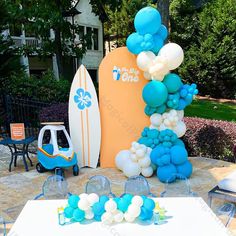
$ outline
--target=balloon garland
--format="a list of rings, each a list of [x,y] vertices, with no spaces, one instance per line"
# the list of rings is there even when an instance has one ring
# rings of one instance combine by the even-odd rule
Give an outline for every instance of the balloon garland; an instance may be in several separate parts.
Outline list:
[[[157,9],[150,7],[145,7],[137,13],[134,20],[135,32],[128,36],[126,43],[128,50],[137,56],[136,62],[140,70],[143,71],[145,79],[150,80],[143,88],[142,97],[146,105],[144,111],[147,116],[150,116],[150,126],[144,128],[138,141],[132,143],[130,150],[123,150],[118,153],[115,161],[117,168],[121,170],[128,177],[141,174],[146,177],[150,177],[156,169],[159,181],[165,182],[167,181],[171,182],[175,180],[174,178],[170,179],[172,175],[178,173],[189,178],[192,172],[192,166],[188,159],[188,154],[183,141],[179,139],[186,133],[186,126],[183,120],[185,108],[192,103],[194,97],[198,92],[196,84],[183,84],[179,75],[171,72],[179,67],[183,63],[184,55],[182,48],[177,43],[168,43],[164,45],[164,42],[168,36],[168,32],[165,26],[161,24],[161,16]]]
[[[93,193],[89,194],[83,193],[78,196],[74,195],[70,196],[68,200],[68,205],[62,210],[63,217],[59,217],[59,224],[63,225],[76,222],[81,222],[85,220],[91,220],[100,221],[105,224],[120,223],[123,221],[129,222],[133,222],[137,219],[143,221],[147,221],[152,219],[154,213],[159,214],[164,220],[165,216],[165,212],[164,208],[160,208],[159,204],[154,202],[152,199],[145,196],[134,196],[130,194],[125,194],[121,197],[113,198],[109,198],[104,195],[99,197],[97,194]]]

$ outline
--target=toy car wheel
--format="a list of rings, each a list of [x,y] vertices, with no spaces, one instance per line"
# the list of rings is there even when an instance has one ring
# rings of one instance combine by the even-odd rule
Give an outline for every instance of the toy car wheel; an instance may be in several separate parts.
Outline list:
[[[44,173],[46,170],[41,163],[37,163],[36,168],[36,170],[40,173]]]
[[[74,165],[73,168],[73,174],[74,176],[78,176],[79,172],[79,168],[78,165]]]
[[[62,168],[56,168],[56,172],[55,170],[57,176],[58,175],[63,177],[64,173],[64,172]]]

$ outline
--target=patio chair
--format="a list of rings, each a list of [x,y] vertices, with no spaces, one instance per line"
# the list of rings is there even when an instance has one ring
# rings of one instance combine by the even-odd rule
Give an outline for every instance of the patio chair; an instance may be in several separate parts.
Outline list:
[[[173,174],[166,182],[165,186],[165,190],[161,193],[161,197],[196,197],[197,195],[196,193],[192,192],[189,180],[184,176],[179,174]],[[174,182],[172,182],[173,178],[177,180]]]
[[[218,217],[219,218],[222,220],[226,227],[228,227],[229,226],[231,222],[234,217],[236,210],[236,208],[234,204],[230,203],[226,203],[222,205],[217,209],[216,214]]]
[[[124,194],[122,195],[129,193],[127,194],[138,195],[142,195],[151,197],[155,197],[157,196],[152,193],[151,193],[149,184],[146,178],[145,177],[136,175],[137,176],[132,176],[128,178],[126,182],[125,181]]]
[[[34,198],[34,200],[37,200],[41,198],[50,199],[64,199],[71,195],[68,190],[68,184],[66,180],[61,176],[57,175],[52,175],[54,176],[49,176],[44,183],[42,189],[42,193],[41,193]]]
[[[90,177],[88,182],[86,184],[85,188],[85,192],[89,194],[90,193],[95,193],[99,195],[99,196],[104,195],[111,197],[116,197],[115,194],[112,193],[111,188],[110,180],[106,177],[101,175],[97,175]]]

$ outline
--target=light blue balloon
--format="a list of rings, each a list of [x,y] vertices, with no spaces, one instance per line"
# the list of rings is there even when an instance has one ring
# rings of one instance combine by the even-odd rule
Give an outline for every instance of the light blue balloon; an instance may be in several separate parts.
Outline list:
[[[192,165],[188,160],[186,162],[181,165],[177,165],[176,168],[178,173],[186,177],[187,178],[189,178],[191,175],[193,170]]]
[[[69,206],[75,209],[78,208],[78,203],[80,199],[79,196],[75,195],[71,195],[68,200],[68,202]]]
[[[171,162],[176,165],[180,165],[187,161],[188,155],[187,150],[182,146],[176,145],[172,147],[170,151],[171,155]]]
[[[185,100],[184,99],[180,99],[179,102],[177,110],[184,110],[185,109],[187,105]]]
[[[118,209],[123,212],[126,212],[129,206],[129,202],[126,200],[122,198],[121,198],[119,202],[118,203]]]
[[[64,209],[64,213],[65,217],[70,219],[71,218],[73,217],[74,209],[75,208],[73,208],[69,206]]]
[[[162,24],[159,29],[157,33],[164,41],[166,39],[168,35],[168,31],[165,25]]]
[[[104,206],[105,205],[99,202],[97,202],[92,206],[92,210],[95,215],[102,215],[105,211]]]
[[[142,8],[136,15],[134,21],[134,25],[137,32],[142,35],[149,34],[153,34],[157,33],[160,28],[161,24],[161,18],[160,14],[157,9],[156,9],[152,7],[144,7],[146,8]]]
[[[141,45],[144,41],[144,40],[143,36],[139,35],[136,31],[136,33],[132,33],[131,36],[130,34],[126,41],[126,45],[129,51],[132,53],[137,55],[138,54],[142,51]]]
[[[153,36],[154,46],[152,50],[155,54],[157,54],[163,46],[164,44],[164,42],[162,38],[157,34],[156,34]]]
[[[164,166],[158,167],[157,172],[157,176],[161,182],[162,182],[166,183],[167,181],[170,182],[174,182],[175,180],[175,174],[177,173],[177,169],[176,168],[173,164],[168,164],[170,165],[166,165]]]
[[[152,199],[148,198],[144,200],[143,206],[149,211],[153,211],[155,207],[155,203]]]
[[[181,88],[182,84],[181,79],[177,74],[173,73],[168,73],[170,74],[167,74],[164,78],[163,82],[167,88],[168,92],[171,93],[175,93]]]
[[[73,217],[75,221],[80,222],[84,220],[85,216],[85,212],[78,208],[76,209],[75,209],[73,213]]]
[[[168,92],[166,87],[162,82],[158,81],[151,81],[145,86],[142,93],[143,99],[147,105],[151,106],[152,107],[156,107],[160,106],[166,102],[168,96]]]

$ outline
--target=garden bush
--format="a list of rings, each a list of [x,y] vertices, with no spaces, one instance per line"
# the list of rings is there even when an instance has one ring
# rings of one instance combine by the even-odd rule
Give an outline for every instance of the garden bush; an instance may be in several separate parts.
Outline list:
[[[226,161],[235,162],[236,135],[236,123],[224,121],[211,120],[199,118],[190,118],[188,117],[184,119],[187,127],[187,131],[184,137],[184,141],[190,156],[200,156],[218,159]]]

